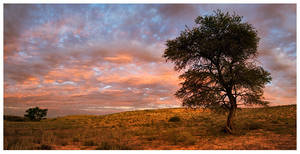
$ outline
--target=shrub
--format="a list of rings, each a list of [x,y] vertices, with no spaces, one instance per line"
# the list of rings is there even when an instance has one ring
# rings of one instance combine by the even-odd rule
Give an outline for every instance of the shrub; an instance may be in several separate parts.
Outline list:
[[[169,122],[179,122],[180,120],[181,119],[177,116],[173,116],[175,117],[171,117],[169,120]]]
[[[39,121],[43,119],[43,116],[44,118],[47,114],[48,109],[41,109],[38,107],[34,107],[36,108],[30,108],[27,110],[26,111],[27,114],[26,114],[23,116],[33,121]]]

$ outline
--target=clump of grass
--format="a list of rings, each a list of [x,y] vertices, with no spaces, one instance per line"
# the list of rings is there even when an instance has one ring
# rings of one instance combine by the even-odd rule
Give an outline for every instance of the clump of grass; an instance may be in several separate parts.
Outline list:
[[[165,139],[170,142],[176,145],[180,143],[187,145],[194,145],[196,141],[195,137],[190,133],[185,131],[181,132],[183,131],[170,130],[172,131],[168,131],[165,137],[166,137]]]
[[[175,117],[171,117],[169,120],[169,122],[179,122],[180,120],[181,119],[177,116],[173,116]]]

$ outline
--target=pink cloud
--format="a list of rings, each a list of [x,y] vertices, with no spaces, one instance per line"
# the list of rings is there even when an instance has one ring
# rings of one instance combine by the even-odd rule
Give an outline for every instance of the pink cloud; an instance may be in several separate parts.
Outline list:
[[[296,103],[296,75],[295,36],[296,32],[295,23],[296,9],[295,5],[136,5],[130,9],[121,5],[110,5],[103,9],[91,8],[87,5],[5,5],[4,12],[4,97],[5,113],[12,113],[12,110],[22,114],[27,107],[36,105],[49,108],[52,115],[59,114],[89,113],[98,114],[102,108],[103,113],[117,112],[130,109],[173,107],[181,104],[173,95],[179,87],[178,75],[183,72],[174,72],[172,64],[168,63],[161,57],[165,47],[165,41],[178,35],[184,28],[185,24],[191,25],[195,17],[215,8],[220,8],[226,10],[235,10],[239,14],[244,15],[249,22],[254,24],[258,31],[261,38],[259,64],[271,72],[273,79],[272,84],[265,87],[265,97],[274,104],[291,104]],[[278,35],[282,33],[287,35]]]

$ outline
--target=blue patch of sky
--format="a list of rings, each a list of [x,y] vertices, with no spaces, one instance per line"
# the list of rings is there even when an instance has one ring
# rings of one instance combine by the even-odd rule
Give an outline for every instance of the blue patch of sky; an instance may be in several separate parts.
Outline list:
[[[81,35],[76,34],[73,36],[78,39],[82,38],[79,36]]]
[[[164,32],[166,29],[166,25],[161,25],[160,28],[159,32],[161,33],[165,33]]]
[[[271,83],[267,83],[266,86],[272,86],[272,81],[269,82]]]
[[[89,4],[88,7],[93,8],[106,9],[104,8],[108,5],[98,4]]]
[[[270,31],[271,34],[270,37],[275,37],[273,36],[278,37],[282,37],[286,36],[286,32],[283,31],[279,29],[275,28],[271,28]]]
[[[158,15],[157,15],[151,18],[151,20],[152,22],[156,23],[160,23],[161,19],[162,18]]]
[[[34,38],[30,37],[28,41],[32,44],[35,44],[36,42],[36,40]]]
[[[147,39],[148,38],[146,34],[143,34],[141,35],[142,39]]]
[[[59,15],[57,9],[62,8],[62,5],[36,5],[36,8],[38,8],[37,12],[34,12],[34,18],[32,19],[37,19],[32,22],[36,22],[33,24],[42,24],[46,23],[50,21],[59,19],[61,17],[60,13]]]
[[[160,41],[162,39],[156,34],[151,35],[154,37],[152,38],[154,38],[158,41]]]
[[[64,43],[65,38],[66,40],[66,35],[62,35],[59,39],[59,43]]]
[[[96,67],[94,67],[93,70],[95,75],[97,76],[102,74],[102,72]]]
[[[80,12],[85,14],[86,19],[84,29],[84,31],[89,33],[89,39],[96,39],[100,37],[104,38],[108,41],[114,38],[110,35],[117,29],[119,31],[123,31],[128,33],[128,35],[134,35],[137,27],[149,22],[148,19],[138,20],[142,23],[132,23],[132,25],[124,25],[126,21],[126,23],[131,20],[134,21],[138,14],[137,13],[142,10],[146,6],[142,5],[92,5],[85,5],[82,7],[86,10]],[[154,16],[151,21],[156,23],[161,21],[161,17],[157,14],[155,17],[156,9],[151,8],[148,12],[150,13],[150,17]],[[90,11],[96,8],[100,8],[96,11],[104,16],[98,16],[93,20],[89,20],[90,16],[92,16],[95,11]],[[139,32],[143,35],[140,37],[146,41],[152,37],[145,34],[143,30]],[[67,6],[68,11],[64,11],[64,13],[69,12],[67,13],[72,13],[71,5],[69,8]],[[145,30],[150,31],[148,25],[145,25]],[[160,36],[156,35],[155,39],[161,40]],[[55,12],[54,10],[49,12]],[[60,41],[63,42],[63,39]]]
[[[288,53],[289,57],[290,56],[296,57],[296,52],[297,54],[296,49],[296,42],[291,42],[293,43],[290,43],[282,49],[287,53]]]
[[[156,14],[157,13],[157,9],[153,8],[150,8],[149,11],[149,13]]]
[[[22,57],[27,57],[29,55],[27,53],[23,51],[19,51],[18,54]]]

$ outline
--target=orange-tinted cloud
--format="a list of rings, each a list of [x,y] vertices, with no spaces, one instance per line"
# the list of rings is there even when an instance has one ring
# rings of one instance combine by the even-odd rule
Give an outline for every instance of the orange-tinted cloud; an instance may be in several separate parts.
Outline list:
[[[127,55],[117,55],[119,56],[111,57],[105,57],[104,60],[115,63],[121,63],[119,64],[124,63],[128,63],[132,62],[132,57]]]
[[[198,15],[212,14],[212,10],[219,8],[223,10],[234,11],[244,16],[246,20],[253,24],[258,31],[261,38],[258,63],[271,72],[273,82],[265,88],[265,97],[274,104],[296,104],[296,20],[295,5],[147,5],[21,5],[5,4],[4,9],[4,105],[5,113],[22,115],[27,107],[38,106],[48,108],[51,116],[74,114],[100,114],[147,108],[175,107],[181,104],[173,95],[179,87],[178,75],[182,72],[174,72],[172,64],[168,63],[161,57],[165,47],[165,41],[179,35],[180,31],[184,29],[185,25],[193,26],[194,18]]]

